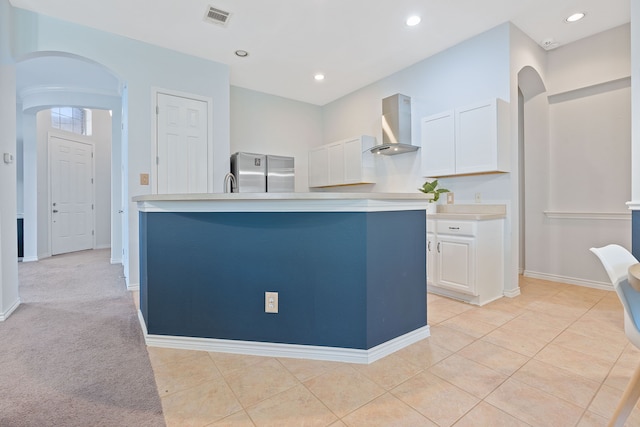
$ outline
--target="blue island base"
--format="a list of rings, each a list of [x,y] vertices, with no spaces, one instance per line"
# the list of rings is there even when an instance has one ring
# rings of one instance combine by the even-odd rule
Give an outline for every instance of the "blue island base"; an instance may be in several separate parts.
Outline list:
[[[424,209],[374,212],[140,212],[140,311],[148,345],[215,351],[368,363],[429,335],[426,312],[426,219]],[[265,313],[265,292],[279,292],[279,313]]]

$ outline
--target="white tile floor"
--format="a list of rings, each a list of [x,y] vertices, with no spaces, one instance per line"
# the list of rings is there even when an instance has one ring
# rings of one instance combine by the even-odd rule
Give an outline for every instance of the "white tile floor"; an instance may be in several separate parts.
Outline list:
[[[623,311],[615,293],[558,283],[521,278],[522,295],[512,299],[506,297],[481,308],[430,294],[428,298],[428,320],[432,336],[370,365],[365,365],[152,348],[149,351],[168,426],[537,426],[605,426],[633,370],[640,361],[640,352],[628,343],[623,331]],[[640,427],[640,411],[637,406],[626,425]]]

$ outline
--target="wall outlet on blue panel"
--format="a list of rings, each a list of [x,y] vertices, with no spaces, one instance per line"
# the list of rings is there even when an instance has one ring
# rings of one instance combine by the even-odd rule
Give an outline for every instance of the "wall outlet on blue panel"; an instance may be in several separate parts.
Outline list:
[[[278,292],[265,292],[265,312],[268,313],[278,313]]]

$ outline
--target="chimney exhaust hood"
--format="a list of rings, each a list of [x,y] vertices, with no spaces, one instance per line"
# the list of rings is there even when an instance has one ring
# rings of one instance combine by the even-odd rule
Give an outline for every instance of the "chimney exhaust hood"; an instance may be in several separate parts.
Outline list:
[[[416,151],[421,147],[411,145],[411,97],[400,94],[396,94],[383,99],[382,104],[383,113],[382,118],[383,143],[375,146],[370,151],[375,154],[393,155]]]

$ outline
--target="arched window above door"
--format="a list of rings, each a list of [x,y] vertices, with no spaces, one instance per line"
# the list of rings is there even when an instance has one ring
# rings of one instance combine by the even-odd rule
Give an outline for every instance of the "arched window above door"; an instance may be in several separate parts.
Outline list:
[[[77,134],[90,136],[92,133],[92,117],[91,110],[83,108],[69,107],[55,107],[51,109],[51,123],[53,128],[75,133]]]

